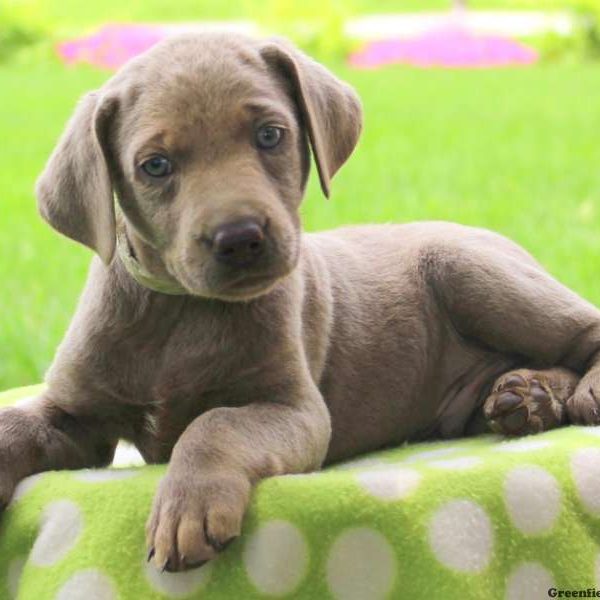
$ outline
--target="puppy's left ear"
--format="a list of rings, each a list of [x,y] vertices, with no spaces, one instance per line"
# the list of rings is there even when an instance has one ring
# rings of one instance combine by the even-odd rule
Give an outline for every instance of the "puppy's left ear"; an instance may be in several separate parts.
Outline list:
[[[267,64],[290,82],[293,96],[307,132],[317,168],[323,193],[329,198],[331,179],[349,157],[357,144],[362,126],[362,110],[360,101],[356,93],[350,86],[338,79],[324,67],[282,40],[273,40],[261,48],[261,54]]]

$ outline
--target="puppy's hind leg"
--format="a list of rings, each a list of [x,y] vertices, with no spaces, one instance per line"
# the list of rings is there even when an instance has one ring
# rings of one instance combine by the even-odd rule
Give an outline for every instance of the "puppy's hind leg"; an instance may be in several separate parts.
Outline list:
[[[488,419],[502,424],[492,425],[507,433],[518,435],[555,427],[565,422],[592,425],[600,425],[600,310],[552,278],[521,249],[506,240],[490,237],[487,244],[481,238],[467,237],[463,240],[433,244],[424,252],[427,280],[438,303],[448,316],[457,332],[467,340],[475,341],[487,348],[530,364],[557,365],[545,371],[529,372],[507,386],[512,395],[499,395],[495,389],[487,403]],[[574,372],[584,375],[580,382]]]
[[[569,399],[566,406],[569,419],[572,424],[589,425],[596,425],[600,424],[600,353],[591,360],[589,369],[581,379],[573,395]]]
[[[559,367],[542,370],[520,369],[511,371],[500,376],[495,382],[489,395],[484,404],[483,411],[489,427],[495,432],[510,436],[517,436],[540,432],[555,428],[568,422],[567,401],[572,397],[581,378],[571,370]]]

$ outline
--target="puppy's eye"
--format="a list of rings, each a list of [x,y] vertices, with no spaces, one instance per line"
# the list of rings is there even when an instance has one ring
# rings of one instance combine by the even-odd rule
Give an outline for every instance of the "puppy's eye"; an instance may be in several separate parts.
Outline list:
[[[158,178],[168,176],[172,171],[172,166],[170,161],[165,156],[159,155],[155,155],[150,158],[141,164],[141,169],[147,174],[152,177]]]
[[[271,149],[276,147],[280,142],[283,136],[283,129],[279,127],[268,125],[259,128],[256,133],[256,144],[259,149]]]

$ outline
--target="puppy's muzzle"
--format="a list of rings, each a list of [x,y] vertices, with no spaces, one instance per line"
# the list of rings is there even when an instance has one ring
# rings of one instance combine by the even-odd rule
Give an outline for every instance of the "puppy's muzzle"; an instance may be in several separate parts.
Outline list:
[[[216,260],[228,266],[241,268],[252,266],[263,254],[265,250],[265,230],[257,221],[248,219],[222,225],[214,232],[212,243],[212,251]]]

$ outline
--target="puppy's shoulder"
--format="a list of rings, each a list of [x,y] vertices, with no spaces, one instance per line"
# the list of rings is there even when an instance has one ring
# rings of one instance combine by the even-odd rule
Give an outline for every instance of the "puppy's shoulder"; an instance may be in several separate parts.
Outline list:
[[[385,268],[392,264],[400,262],[406,271],[424,273],[438,270],[451,263],[455,266],[472,262],[484,262],[493,256],[499,259],[514,259],[532,265],[540,266],[526,250],[505,236],[487,229],[442,221],[423,221],[401,224],[368,225],[344,227],[310,235],[309,245],[320,247],[324,252],[353,257],[360,261],[367,261],[370,265]]]
[[[351,245],[385,247],[393,246],[404,251],[449,253],[459,248],[463,249],[470,248],[475,250],[479,247],[506,252],[526,253],[524,249],[514,242],[500,234],[487,229],[475,227],[444,221],[418,221],[409,223],[348,226],[321,232],[308,234],[311,244],[324,244]]]

